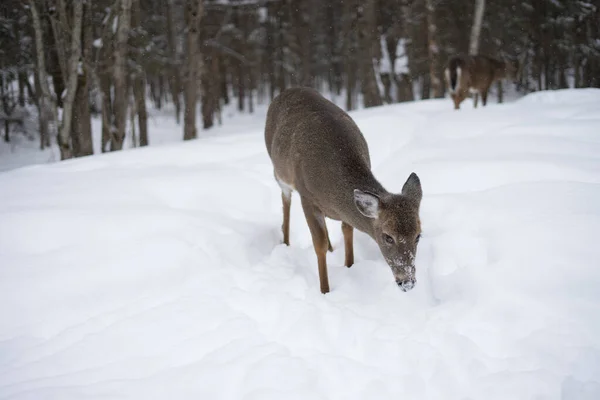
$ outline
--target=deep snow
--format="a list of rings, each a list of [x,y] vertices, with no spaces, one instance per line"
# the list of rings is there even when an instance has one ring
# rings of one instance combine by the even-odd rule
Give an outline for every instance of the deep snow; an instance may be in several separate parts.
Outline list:
[[[600,137],[600,89],[537,92],[513,103],[473,110],[468,102],[456,113],[449,100],[433,100],[359,111],[352,114],[369,142],[375,175],[390,190],[399,191],[410,171],[419,173],[424,191],[421,215],[424,230],[417,258],[417,287],[407,294],[398,289],[374,242],[364,234],[355,234],[355,266],[343,268],[343,245],[338,222],[328,221],[335,252],[328,255],[331,294],[319,294],[316,258],[297,196],[292,200],[291,247],[281,245],[281,199],[263,143],[261,118],[240,133],[20,169],[0,174],[0,399],[349,399],[596,400],[600,398]]]

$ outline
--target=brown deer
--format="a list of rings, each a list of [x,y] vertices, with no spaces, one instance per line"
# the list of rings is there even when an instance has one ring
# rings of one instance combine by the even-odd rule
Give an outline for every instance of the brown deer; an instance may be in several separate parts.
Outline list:
[[[469,92],[474,94],[474,106],[476,109],[478,102],[478,93],[481,94],[483,106],[487,104],[487,97],[490,86],[496,81],[506,78],[516,79],[519,68],[519,61],[504,61],[483,55],[476,55],[474,56],[457,56],[449,60],[447,68],[445,70],[445,78],[451,96],[453,100],[455,109],[459,109],[462,101],[467,97]]]
[[[353,228],[366,233],[376,241],[385,259],[391,268],[397,284],[405,292],[415,287],[415,256],[421,231],[419,213],[422,191],[420,181],[416,174],[412,173],[404,185],[401,194],[394,194],[385,190],[372,174],[368,146],[360,130],[348,114],[314,90],[307,88],[292,88],[281,93],[272,102],[268,110],[265,131],[266,146],[274,168],[275,178],[282,190],[283,212],[283,242],[289,246],[289,227],[291,196],[294,190],[298,191],[317,257],[321,293],[329,292],[326,258],[327,250],[332,251],[325,221],[325,217],[341,221],[345,247],[345,266],[350,267],[354,264],[353,241]]]

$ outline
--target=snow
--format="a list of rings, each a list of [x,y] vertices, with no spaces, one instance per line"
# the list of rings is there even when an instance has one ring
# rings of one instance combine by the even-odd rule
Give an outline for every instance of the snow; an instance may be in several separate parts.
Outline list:
[[[535,93],[513,103],[473,109],[468,101],[456,112],[448,99],[387,106],[351,113],[369,142],[375,174],[389,190],[398,191],[412,170],[419,174],[424,191],[421,213],[423,231],[416,262],[418,283],[411,292],[401,293],[372,239],[361,233],[355,234],[355,266],[343,268],[343,242],[338,223],[328,221],[334,252],[328,255],[331,293],[320,295],[315,254],[297,195],[292,199],[291,247],[282,246],[280,193],[263,142],[264,109],[254,117],[232,119],[239,130],[186,143],[169,144],[45,165],[33,165],[0,174],[0,399],[428,399],[516,400],[523,399],[593,400],[600,398],[600,248],[596,243],[600,229],[600,89]],[[169,126],[158,119],[150,131]]]

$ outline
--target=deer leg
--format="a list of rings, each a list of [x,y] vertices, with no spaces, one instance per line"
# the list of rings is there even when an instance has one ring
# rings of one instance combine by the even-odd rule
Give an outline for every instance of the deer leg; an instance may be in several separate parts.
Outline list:
[[[283,222],[282,226],[283,238],[283,242],[288,246],[290,245],[289,236],[289,224],[290,218],[291,196],[291,191],[282,191],[283,215]]]
[[[329,252],[333,252],[333,248],[329,237],[328,232],[326,225],[325,224],[325,228],[327,233],[328,249]]]
[[[458,95],[459,94],[452,94],[451,96],[454,103],[454,109],[457,110],[460,108],[460,99]]]
[[[484,90],[483,90],[481,94],[482,100],[482,105],[485,106],[486,106],[487,101],[487,97],[489,88]]]
[[[476,92],[473,94],[474,100],[474,108],[477,108],[478,103],[478,99],[479,95],[478,92]]]
[[[349,268],[354,264],[353,243],[353,227],[345,222],[342,222],[342,230],[344,238],[345,250],[345,266]]]
[[[301,198],[304,214],[311,233],[314,249],[317,256],[321,293],[325,294],[329,292],[329,286],[327,270],[326,257],[328,246],[328,239],[327,230],[324,217],[320,210],[319,210],[307,200],[305,198]]]

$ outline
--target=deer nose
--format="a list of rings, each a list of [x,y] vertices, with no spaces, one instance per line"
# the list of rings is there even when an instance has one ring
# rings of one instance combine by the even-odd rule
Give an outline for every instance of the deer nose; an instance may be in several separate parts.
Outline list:
[[[406,292],[414,288],[416,281],[415,279],[408,279],[406,280],[396,280],[396,282],[400,289],[404,292]]]

